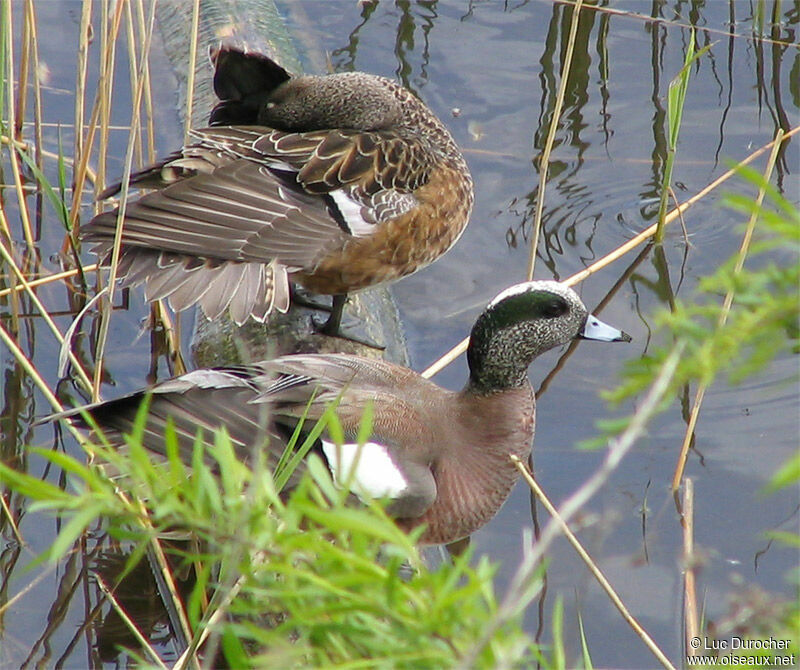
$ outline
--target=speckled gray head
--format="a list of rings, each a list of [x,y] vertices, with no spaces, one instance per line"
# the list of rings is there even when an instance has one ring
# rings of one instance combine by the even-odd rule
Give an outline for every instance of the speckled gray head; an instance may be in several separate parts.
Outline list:
[[[566,285],[553,281],[534,281],[517,284],[503,291],[490,302],[473,327],[468,352],[468,361],[470,368],[470,386],[488,391],[524,385],[527,379],[527,368],[535,357],[548,350],[577,338],[609,342],[616,341],[630,342],[630,336],[590,315],[578,295]]]
[[[295,127],[303,129],[349,128],[359,130],[379,130],[396,125],[401,121],[404,112],[401,98],[408,98],[421,108],[421,103],[390,80],[382,77],[358,72],[354,73],[340,73],[324,76],[307,76],[293,77],[276,88],[260,112],[259,122],[269,126],[291,129]]]

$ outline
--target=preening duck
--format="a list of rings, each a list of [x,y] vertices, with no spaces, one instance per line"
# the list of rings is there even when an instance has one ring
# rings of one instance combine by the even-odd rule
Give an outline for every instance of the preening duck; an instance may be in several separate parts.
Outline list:
[[[118,275],[126,286],[144,283],[147,300],[166,298],[177,312],[197,303],[211,320],[228,308],[236,324],[252,318],[263,322],[273,310],[286,311],[290,303],[290,282],[296,282],[314,292],[334,296],[334,310],[323,331],[336,335],[346,294],[399,279],[434,261],[452,246],[466,227],[473,203],[473,184],[466,162],[447,129],[423,102],[393,80],[360,72],[313,76],[293,76],[268,57],[227,47],[215,52],[214,89],[221,101],[211,115],[211,126],[191,131],[191,142],[164,160],[130,177],[131,186],[156,189],[126,204]],[[81,236],[104,261],[110,257],[119,210],[99,214],[81,229]],[[101,194],[102,199],[118,192],[118,183]]]

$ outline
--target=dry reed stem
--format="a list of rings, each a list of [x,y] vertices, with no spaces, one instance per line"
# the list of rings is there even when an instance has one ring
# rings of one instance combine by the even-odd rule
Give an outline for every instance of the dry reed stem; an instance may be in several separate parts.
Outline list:
[[[675,493],[679,487],[684,473],[692,438],[694,434],[700,410],[708,384],[700,381],[696,392],[672,482],[672,492]],[[734,277],[738,276],[742,269],[746,259],[758,215],[765,196],[765,190],[762,186],[758,192],[756,200],[756,209],[749,218],[743,239],[737,254],[737,258],[733,272]],[[772,144],[772,149],[763,175],[765,182],[769,181],[784,135],[783,131],[779,129]],[[724,326],[729,315],[734,296],[733,288],[726,293],[717,324],[718,330]]]
[[[87,128],[87,134],[83,143],[83,151],[79,155],[77,166],[73,171],[73,196],[69,214],[69,223],[73,236],[77,237],[78,223],[82,201],[83,190],[89,171],[88,165],[91,155],[100,108],[96,96],[91,115]],[[95,171],[93,182],[95,186],[99,186],[99,179]],[[75,132],[80,132],[77,128]]]
[[[5,329],[0,320],[0,338],[7,347],[15,359],[50,403],[55,413],[65,411],[58,398],[53,393],[38,371],[8,332]],[[66,422],[67,429],[75,438],[79,444],[83,445],[86,441],[84,437],[70,422]]]
[[[111,102],[114,86],[114,65],[116,61],[116,43],[119,36],[123,9],[129,4],[125,2],[116,3],[115,10],[110,22],[108,11],[109,4],[104,1],[101,5],[101,24],[104,28],[101,32],[101,39],[100,80],[102,84],[99,88],[99,105],[100,109],[99,120],[98,163],[97,168],[100,189],[105,186],[106,164],[108,150],[109,132],[108,128],[111,114]],[[106,28],[110,25],[110,29]]]
[[[137,132],[140,125],[140,116],[144,79],[142,75],[149,52],[155,20],[155,1],[150,5],[150,12],[138,67],[139,75],[132,105],[131,131],[127,148],[121,184],[122,184],[114,242],[111,254],[110,269],[108,281],[109,291],[107,300],[103,301],[98,334],[96,341],[96,364],[92,395],[94,402],[99,399],[105,348],[109,327],[120,254],[127,196]]]
[[[61,159],[66,165],[70,165],[74,163],[73,159],[59,155],[53,152],[42,149],[40,152],[37,143],[41,141],[38,139],[33,143],[28,142],[10,137],[6,135],[0,134],[0,143],[17,149],[23,152],[30,152],[33,146],[34,151],[39,151],[41,156],[51,158],[56,160]],[[23,189],[32,192],[38,190],[38,186],[27,185],[23,184]],[[34,132],[40,131],[47,124],[35,123],[34,128]],[[12,188],[14,185],[0,183],[0,188]]]
[[[613,251],[599,259],[590,266],[566,279],[563,283],[568,286],[573,286],[615,261],[653,236],[658,224],[654,224],[649,227]],[[745,158],[735,167],[727,171],[704,188],[668,214],[664,223],[670,223],[692,206],[737,173],[738,166],[747,165],[768,150],[774,147],[775,142],[771,141]],[[466,350],[469,342],[469,337],[466,337],[421,373],[423,377],[429,378],[436,374],[448,365]],[[800,132],[800,126],[797,126],[785,134],[784,140]]]
[[[43,136],[41,123],[42,119],[42,93],[38,39],[38,32],[34,9],[33,0],[27,0],[25,8],[26,20],[30,22],[30,48],[33,60],[34,119],[35,152],[34,156],[37,167],[43,172]],[[18,120],[22,127],[25,127],[24,115],[19,115]]]
[[[200,0],[194,0],[192,11],[192,21],[190,33],[190,48],[187,74],[186,95],[186,108],[184,118],[184,144],[188,143],[190,138],[189,133],[192,125],[192,121],[197,54]]]
[[[568,39],[561,71],[559,86],[544,149],[540,158],[539,167],[539,182],[537,194],[533,228],[526,276],[528,281],[532,280],[541,228],[545,193],[549,169],[549,161],[559,123],[570,72],[581,8],[583,0],[578,0],[574,6]]]
[[[696,594],[696,581],[694,551],[694,506],[693,483],[692,478],[686,478],[684,487],[683,498],[680,512],[683,538],[684,600],[684,636],[685,652],[689,655],[696,651],[689,643],[691,639],[698,636],[699,630],[699,621]]]
[[[34,246],[34,240],[29,212],[27,206],[27,202],[24,196],[23,182],[18,158],[16,150],[12,148],[9,152],[12,173],[14,180],[14,184],[19,205],[19,211],[26,242],[31,250]],[[17,117],[14,99],[14,51],[12,42],[9,38],[6,51],[6,70],[8,93],[5,97],[7,121],[9,127],[15,130]],[[5,10],[3,18],[7,26],[12,26],[11,1],[3,3]],[[19,86],[23,88],[21,81]]]
[[[669,388],[685,345],[678,342],[666,358],[659,372],[621,436],[611,440],[602,464],[559,508],[559,516],[567,525],[574,516],[597,492],[607,481],[624,457],[643,433],[652,418],[658,411],[663,399]],[[499,629],[525,607],[541,590],[541,584],[531,585],[537,569],[553,541],[561,534],[561,525],[552,518],[533,545],[528,547],[492,620],[486,625],[480,638],[461,660],[458,667],[465,669],[474,667],[477,657]]]
[[[11,241],[13,239],[8,221],[6,217],[4,207],[0,207],[0,232],[4,236],[0,239]],[[17,287],[12,287],[9,291],[10,292]]]
[[[511,458],[524,479],[548,512],[558,525],[562,533],[573,547],[624,619],[665,668],[675,669],[672,664],[655,642],[629,611],[597,565],[560,515],[558,511],[538,484],[526,465],[512,454]]]
[[[61,332],[40,300],[23,273],[17,265],[11,253],[6,249],[5,245],[0,242],[0,254],[8,265],[12,268],[14,276],[24,288],[55,336],[61,346],[64,344],[64,338]],[[70,361],[73,365],[80,380],[85,386],[88,391],[93,387],[91,381],[78,360],[70,350],[69,355]]]
[[[22,119],[25,117],[27,104],[27,97],[30,57],[31,28],[26,4],[23,13],[20,60],[18,82],[16,110],[16,114],[12,128],[12,133],[15,138],[19,138],[22,130]]]
[[[40,573],[11,597],[0,605],[0,617],[2,617],[20,600],[31,591],[37,587],[43,580],[47,578],[60,567],[56,562],[52,562]]]
[[[169,352],[169,356],[174,368],[173,373],[176,375],[187,373],[188,369],[182,356],[177,329],[174,327],[168,311],[163,300],[158,300],[153,305],[155,318],[160,322],[164,332],[164,336]]]
[[[665,18],[646,15],[613,8],[591,4],[583,6],[588,10],[620,17],[638,20],[649,23],[661,24],[672,27],[688,30],[697,29],[696,25],[674,21]],[[710,35],[718,35],[724,37],[743,39],[751,42],[754,38],[753,34],[743,35],[719,29],[703,26],[701,31]],[[755,38],[760,42],[793,49],[798,46],[794,43],[762,36]],[[558,3],[573,6],[577,5],[577,0],[554,0]],[[775,3],[774,7],[780,3]]]
[[[150,656],[156,665],[164,670],[167,670],[167,666],[163,662],[158,654],[152,646],[149,641],[139,629],[118,601],[113,593],[99,574],[95,574],[95,578],[98,585],[114,609],[142,647]]]
[[[99,268],[98,264],[93,264],[82,267],[81,270],[73,269],[54,274],[28,281],[26,285],[16,285],[10,288],[0,290],[0,298],[4,297],[13,293],[18,292],[39,286],[76,276],[82,272],[90,272]],[[3,212],[0,212],[1,217]]]
[[[32,147],[44,157],[63,161],[65,165],[74,165],[74,159],[66,156],[61,156],[51,151],[35,146],[40,140],[37,138],[36,142],[32,143],[21,140],[16,140],[0,133],[0,144],[13,146],[25,152],[29,152]],[[35,132],[47,127],[58,127],[58,125],[42,123],[40,122],[35,124]],[[27,185],[23,185],[24,190],[33,192],[37,190],[37,186]],[[12,188],[14,185],[0,183],[0,189],[5,188]]]
[[[81,12],[76,70],[75,99],[74,110],[74,133],[75,137],[73,155],[73,175],[72,184],[74,190],[76,178],[74,167],[76,158],[82,156],[84,149],[83,134],[84,130],[86,85],[87,84],[90,37],[91,31],[91,14],[92,4],[91,0],[83,0]]]
[[[193,638],[189,646],[184,651],[174,665],[172,670],[183,670],[188,662],[193,659],[197,662],[196,651],[206,641],[212,629],[222,618],[227,612],[231,604],[239,593],[241,589],[248,579],[246,575],[241,575],[225,592],[222,602],[217,606],[214,609],[203,626]],[[257,558],[255,561],[256,565],[263,563],[263,560]],[[222,591],[216,590],[215,595]]]
[[[135,4],[136,14],[134,19],[130,1],[126,6],[126,21],[128,40],[129,55],[128,59],[132,91],[136,91],[139,85],[139,78],[142,77],[144,116],[147,121],[144,128],[140,126],[137,132],[138,140],[135,145],[137,166],[154,162],[154,136],[152,96],[150,86],[149,54],[142,54],[143,60],[139,59],[136,54],[136,34],[145,34],[146,28],[146,22],[144,14],[143,0],[138,0]],[[143,143],[142,132],[146,132],[149,144]],[[141,74],[137,71],[136,63],[143,63]]]
[[[107,79],[106,72],[109,68],[106,62],[110,56],[106,51],[102,51],[100,60],[101,70],[97,93],[93,105],[91,117],[87,129],[87,133],[77,170],[74,171],[73,200],[70,210],[70,224],[74,235],[77,236],[77,228],[82,202],[82,193],[88,170],[88,166],[101,113],[104,98],[110,96],[108,89],[110,85]],[[103,173],[98,169],[94,181],[96,188],[102,186]],[[115,41],[119,28],[119,21],[115,21],[111,29]],[[103,3],[102,25],[107,26],[107,15],[105,3]],[[105,154],[101,146],[99,163],[104,166]],[[120,15],[122,3],[118,3],[116,16]],[[105,120],[100,122],[108,129],[108,119],[105,115]],[[107,30],[103,30],[101,34],[102,41],[105,41]],[[76,128],[76,132],[82,132],[82,128]]]
[[[156,147],[154,120],[155,116],[154,113],[149,61],[147,57],[144,66],[144,99],[147,138],[145,163],[150,164],[155,163],[156,157],[155,151]],[[137,14],[137,21],[139,28],[139,33],[144,34],[146,25],[143,2],[141,0],[136,4]]]
[[[125,24],[127,39],[128,55],[127,59],[129,75],[129,83],[131,91],[136,91],[139,85],[139,76],[137,64],[140,63],[140,59],[137,55],[136,49],[137,45],[133,14],[131,8],[132,2],[125,2]],[[143,162],[141,143],[141,137],[135,137],[134,144],[134,151],[135,155],[133,160],[137,165],[141,166]],[[130,127],[130,133],[134,136],[138,136],[141,130],[141,125],[136,129]]]
[[[162,547],[157,537],[153,536],[150,543],[160,573],[169,591],[172,602],[178,617],[183,634],[187,640],[193,639],[191,627],[172,575],[171,571]],[[143,503],[139,500],[139,510],[142,516],[142,524],[148,531],[153,532],[153,527]],[[196,657],[192,656],[193,664],[196,668],[200,668]]]
[[[2,505],[2,509],[12,529],[14,535],[18,543],[22,547],[26,547],[28,546],[22,536],[13,514],[12,513],[7,503],[5,495],[0,494],[0,504]],[[0,612],[2,612],[1,607]]]

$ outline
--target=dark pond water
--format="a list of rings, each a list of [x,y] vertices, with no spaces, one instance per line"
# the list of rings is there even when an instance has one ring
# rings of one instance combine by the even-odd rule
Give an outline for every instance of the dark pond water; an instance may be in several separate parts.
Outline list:
[[[583,18],[545,198],[544,227],[535,276],[567,278],[653,223],[662,168],[666,87],[683,63],[690,25],[698,26],[697,43],[713,47],[693,70],[673,181],[678,199],[686,199],[774,136],[777,125],[797,126],[800,103],[797,5],[784,2],[774,37],[795,46],[754,39],[753,2],[685,2],[599,2],[624,14],[588,10]],[[336,70],[357,69],[397,78],[418,93],[449,126],[465,152],[475,180],[476,204],[470,225],[459,243],[440,262],[394,286],[414,368],[422,369],[466,335],[480,308],[505,286],[524,279],[538,179],[535,160],[545,142],[571,13],[554,2],[404,2],[372,4],[302,0],[282,6],[307,71],[325,71],[327,54]],[[698,589],[706,620],[726,615],[733,595],[755,585],[775,600],[792,597],[786,574],[797,565],[797,552],[767,540],[765,532],[798,529],[798,490],[765,496],[761,491],[773,473],[797,450],[800,431],[796,358],[785,358],[736,387],[717,382],[707,393],[686,473],[695,483],[695,538],[702,561]],[[604,453],[576,449],[578,443],[597,434],[593,422],[611,414],[598,392],[614,386],[621,367],[669,339],[653,327],[652,314],[674,295],[691,301],[697,282],[733,254],[741,241],[743,218],[720,206],[720,189],[691,208],[685,217],[689,244],[676,224],[668,231],[662,257],[649,253],[633,264],[636,251],[588,279],[578,290],[592,308],[625,276],[601,317],[631,333],[634,343],[624,346],[581,345],[539,396],[535,452],[537,478],[555,503],[568,497],[600,464]],[[581,539],[633,613],[675,663],[680,663],[682,639],[682,532],[669,489],[686,423],[682,398],[675,398],[583,513]],[[35,583],[0,619],[0,666],[83,667],[96,659],[92,635],[79,632],[87,613],[79,560],[62,563],[55,570],[26,572],[31,557],[49,544],[59,525],[50,517],[26,512],[19,527],[29,546],[20,550],[4,520],[0,562],[0,604]],[[582,621],[595,667],[651,668],[658,665],[621,619],[566,541],[551,550],[546,596],[527,613],[530,634],[537,632],[541,610],[547,622],[557,596],[563,597],[569,660],[580,659],[578,618]],[[46,148],[57,152],[58,122],[65,147],[71,146],[79,2],[35,2],[42,36],[41,57],[50,70],[45,95]],[[2,449],[8,459],[28,444],[48,444],[52,430],[29,424],[49,408],[6,350],[2,348],[5,426]],[[523,551],[523,532],[532,528],[529,491],[520,484],[496,519],[471,538],[477,552],[502,563],[496,587],[503,594]],[[150,339],[134,339],[144,312],[140,292],[132,293],[130,312],[118,311],[112,323],[108,366],[115,385],[102,391],[107,398],[147,383]],[[162,154],[180,145],[182,131],[172,92],[175,84],[156,37],[151,68],[156,79],[157,147]],[[51,384],[56,382],[57,349],[41,319],[28,319],[21,338],[25,352]],[[794,204],[799,204],[797,141],[792,142],[772,180]],[[59,248],[63,234],[45,208],[41,247],[44,260]],[[436,377],[439,384],[457,389],[465,378],[466,363],[460,359]],[[109,152],[109,178],[120,174],[126,133],[119,131]],[[531,379],[537,388],[555,365],[561,352],[551,352],[532,366]],[[40,297],[54,309],[66,309],[63,287],[46,287]],[[115,122],[129,122],[130,99],[114,99]],[[723,190],[751,193],[752,189],[733,179]],[[33,458],[29,469],[54,478]],[[128,65],[122,56],[116,76],[126,78]],[[13,230],[20,230],[14,210],[7,212]]]

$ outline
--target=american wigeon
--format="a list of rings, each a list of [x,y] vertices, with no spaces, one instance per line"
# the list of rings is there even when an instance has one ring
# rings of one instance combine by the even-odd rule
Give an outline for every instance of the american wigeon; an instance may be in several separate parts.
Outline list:
[[[190,453],[199,428],[209,440],[212,431],[224,425],[242,459],[263,442],[277,460],[305,411],[308,431],[333,401],[347,443],[338,445],[324,432],[313,448],[329,466],[335,482],[348,481],[358,495],[389,498],[389,511],[405,529],[426,523],[422,543],[449,543],[473,533],[495,515],[508,496],[519,474],[508,455],[526,458],[531,450],[535,423],[535,398],[526,373],[530,362],[541,353],[576,338],[629,342],[631,337],[590,315],[574,291],[558,282],[536,281],[514,285],[491,301],[472,329],[467,357],[470,374],[464,389],[458,392],[446,390],[406,368],[380,360],[344,355],[290,355],[246,366],[196,370],[125,397],[86,408],[113,442],[121,443],[121,434],[129,432],[144,395],[152,394],[143,440],[146,448],[162,454],[166,421],[173,421],[181,450]],[[361,447],[354,443],[366,404],[372,403],[373,421],[371,438]]]
[[[121,261],[118,274],[126,285],[144,283],[147,300],[167,298],[176,311],[197,303],[211,320],[227,309],[238,325],[251,317],[263,322],[272,310],[288,310],[291,280],[314,292],[334,296],[334,310],[323,331],[336,335],[346,294],[407,276],[438,258],[456,242],[467,224],[473,201],[473,183],[465,161],[448,130],[419,98],[390,79],[357,72],[294,77],[266,56],[223,47],[215,55],[214,89],[221,101],[211,116],[211,127],[191,131],[192,143],[129,179],[132,186],[157,189],[127,204],[123,223]],[[103,260],[108,259],[114,240],[118,210],[101,213],[81,229],[81,236]],[[115,194],[121,186],[113,185],[100,198]]]

